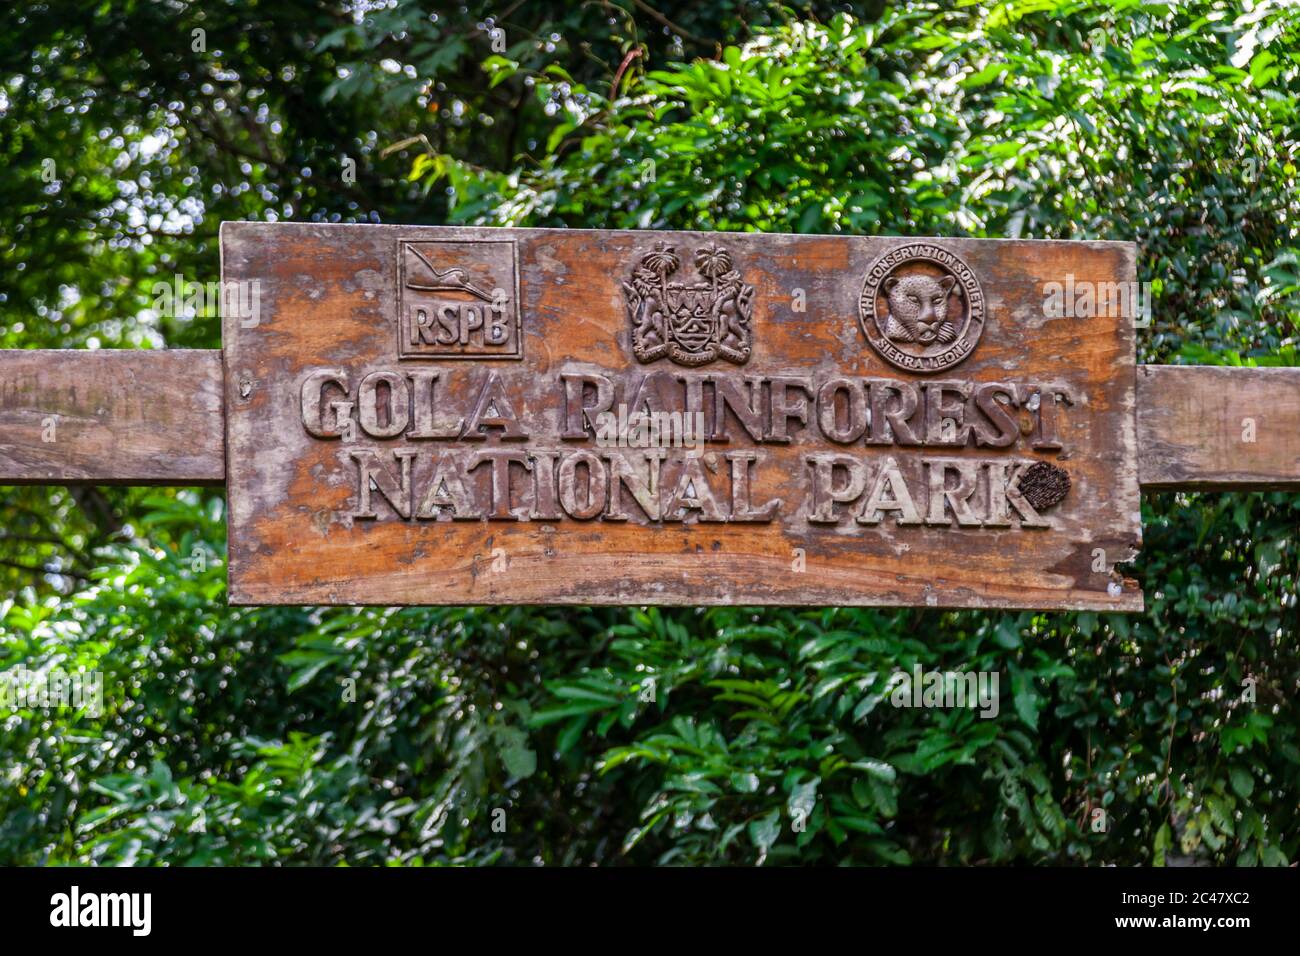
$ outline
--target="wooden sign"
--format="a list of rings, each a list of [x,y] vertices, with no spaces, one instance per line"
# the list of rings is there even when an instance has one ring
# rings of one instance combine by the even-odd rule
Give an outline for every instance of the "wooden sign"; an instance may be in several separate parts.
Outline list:
[[[1121,571],[1140,545],[1133,315],[1123,305],[1136,280],[1132,244],[346,225],[226,223],[222,231],[223,282],[256,308],[227,310],[223,326],[231,601],[240,604],[810,604],[1138,610],[1142,592]]]

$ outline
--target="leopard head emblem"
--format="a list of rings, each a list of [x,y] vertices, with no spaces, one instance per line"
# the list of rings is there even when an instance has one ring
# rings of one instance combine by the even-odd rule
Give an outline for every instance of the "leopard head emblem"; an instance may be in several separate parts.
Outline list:
[[[957,329],[948,317],[949,301],[957,279],[951,275],[940,278],[924,274],[914,274],[903,276],[890,276],[883,284],[883,290],[887,298],[889,311],[885,326],[885,335],[893,341],[929,345],[936,343],[948,344],[957,338]]]
[[[973,352],[984,328],[987,307],[984,294],[973,270],[944,243],[928,240],[917,240],[888,248],[868,266],[858,304],[861,327],[872,348],[885,362],[911,374],[932,374],[960,363]]]

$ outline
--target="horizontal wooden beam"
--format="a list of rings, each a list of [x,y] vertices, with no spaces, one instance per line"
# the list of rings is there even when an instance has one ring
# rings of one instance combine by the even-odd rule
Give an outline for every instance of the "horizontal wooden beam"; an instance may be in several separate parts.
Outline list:
[[[1300,368],[1250,368],[1191,366],[1139,366],[1136,394],[1140,483],[1144,490],[1229,490],[1300,489]]]
[[[214,485],[224,483],[223,376],[220,350],[0,350],[0,484]]]
[[[0,350],[0,484],[88,484],[217,485],[225,480],[220,350]],[[1139,366],[1137,386],[1137,424],[1140,483],[1147,490],[1221,490],[1300,489],[1300,368],[1243,368],[1188,366]]]

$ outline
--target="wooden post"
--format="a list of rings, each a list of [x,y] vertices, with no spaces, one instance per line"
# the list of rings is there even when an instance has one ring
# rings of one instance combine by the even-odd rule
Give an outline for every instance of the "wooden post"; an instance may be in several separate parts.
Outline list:
[[[217,485],[225,482],[224,426],[221,354],[219,350],[0,350],[0,484],[58,484]]]
[[[1139,556],[1141,492],[1300,488],[1300,368],[1136,367],[1135,246],[1118,243],[228,222],[222,229],[223,351],[0,352],[0,483],[225,485],[229,508],[229,599],[236,604],[787,604],[1141,610],[1142,591],[1122,569]]]
[[[1139,477],[1144,490],[1231,491],[1274,489],[1300,489],[1300,368],[1247,368],[1180,366],[1141,366],[1137,372]]]
[[[0,350],[0,484],[210,486],[225,483],[221,351],[215,350]],[[1300,368],[1252,368],[1205,366],[1137,366],[1138,473],[1143,492],[1300,490]],[[54,424],[53,441],[42,439],[51,420]]]

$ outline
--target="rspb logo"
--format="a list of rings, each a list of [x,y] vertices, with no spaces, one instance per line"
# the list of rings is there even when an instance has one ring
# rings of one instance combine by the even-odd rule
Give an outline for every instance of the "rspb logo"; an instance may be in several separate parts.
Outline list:
[[[522,359],[515,243],[511,240],[440,240],[416,241],[400,240],[399,245],[399,359]]]

